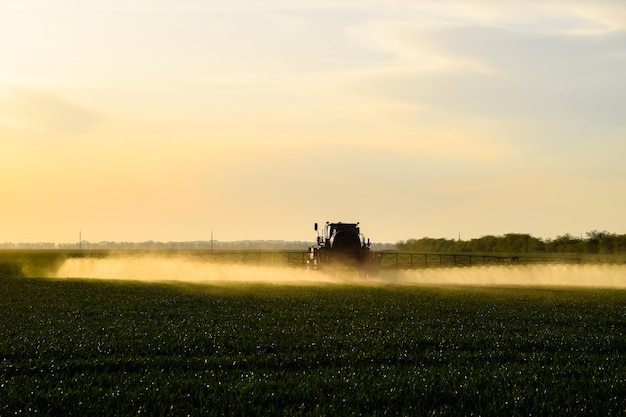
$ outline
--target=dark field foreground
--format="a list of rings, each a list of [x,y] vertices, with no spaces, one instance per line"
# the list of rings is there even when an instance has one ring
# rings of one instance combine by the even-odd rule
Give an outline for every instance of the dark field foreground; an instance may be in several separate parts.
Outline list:
[[[152,416],[213,415],[564,415],[617,415],[626,414],[626,292],[619,290],[370,286],[312,286],[153,284],[125,282],[23,278],[6,267],[0,278],[0,415],[121,416],[143,414]]]

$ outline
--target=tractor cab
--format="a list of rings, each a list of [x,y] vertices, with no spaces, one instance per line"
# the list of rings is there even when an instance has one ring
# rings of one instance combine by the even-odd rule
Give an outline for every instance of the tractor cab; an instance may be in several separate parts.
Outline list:
[[[369,239],[366,244],[364,236],[360,232],[359,223],[344,223],[340,222],[334,223],[326,222],[322,231],[322,236],[319,235],[318,224],[315,222],[315,229],[318,233],[317,243],[322,246],[326,246],[339,249],[340,248],[357,248],[370,246]]]

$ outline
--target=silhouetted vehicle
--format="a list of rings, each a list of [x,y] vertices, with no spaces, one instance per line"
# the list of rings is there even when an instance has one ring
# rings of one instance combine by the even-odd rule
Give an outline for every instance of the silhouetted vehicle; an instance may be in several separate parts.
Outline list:
[[[323,227],[321,235],[316,222],[314,229],[318,233],[317,240],[317,244],[309,248],[309,259],[307,263],[310,269],[354,268],[358,270],[360,276],[374,276],[378,274],[380,265],[373,251],[370,250],[370,241],[363,236],[360,232],[359,223],[344,223],[340,222],[334,223],[327,222]]]

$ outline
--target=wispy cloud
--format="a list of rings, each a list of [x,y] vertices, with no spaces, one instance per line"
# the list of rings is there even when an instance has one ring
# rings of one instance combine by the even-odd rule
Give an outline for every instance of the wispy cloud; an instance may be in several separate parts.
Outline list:
[[[306,0],[293,1],[289,0],[276,0],[253,2],[240,2],[229,0],[214,0],[210,1],[198,0],[180,0],[176,1],[166,0],[4,0],[0,5],[0,9],[28,11],[87,11],[91,10],[98,11],[188,12],[242,13],[324,9],[330,10],[342,8],[356,8],[379,3],[375,0],[360,1],[356,0],[326,0],[322,1]]]
[[[73,135],[85,133],[90,130],[102,120],[102,116],[96,112],[71,100],[51,91],[10,88],[4,90],[4,94],[0,102],[0,110],[3,116],[0,123],[19,130],[44,133],[44,137],[57,138],[61,135]]]

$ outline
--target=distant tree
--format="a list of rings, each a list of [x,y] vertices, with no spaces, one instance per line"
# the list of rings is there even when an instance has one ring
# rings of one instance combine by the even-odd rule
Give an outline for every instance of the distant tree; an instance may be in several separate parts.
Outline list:
[[[626,235],[613,235],[612,239],[613,253],[618,254],[626,254]]]
[[[494,252],[498,244],[498,237],[491,235],[487,235],[477,239],[473,239],[470,241],[471,245],[471,252]]]
[[[528,234],[510,233],[498,238],[498,242],[495,251],[498,252],[520,253],[541,252],[545,250],[545,245],[543,241]]]
[[[450,239],[425,237],[420,239],[410,239],[405,241],[401,241],[396,244],[396,248],[400,250],[423,252],[447,252],[455,244],[455,240]]]
[[[586,253],[600,253],[600,245],[603,240],[608,234],[608,232],[604,231],[601,232],[597,230],[593,230],[586,233],[587,237],[585,241],[586,247]]]
[[[597,253],[604,254],[612,254],[616,253],[616,247],[617,235],[605,232],[599,241],[597,249]]]
[[[449,252],[461,253],[466,252],[471,252],[472,250],[471,246],[471,242],[467,241],[458,240],[450,247]]]
[[[556,253],[586,253],[586,246],[584,241],[569,234],[564,234],[566,235],[558,236],[552,240],[548,240],[546,243],[546,251]]]

